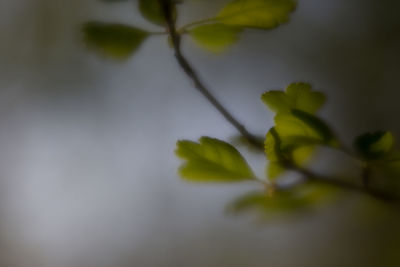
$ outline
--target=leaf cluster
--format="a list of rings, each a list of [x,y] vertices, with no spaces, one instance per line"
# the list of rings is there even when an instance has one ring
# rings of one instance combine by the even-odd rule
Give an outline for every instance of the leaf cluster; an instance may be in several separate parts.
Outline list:
[[[229,207],[233,211],[239,212],[249,210],[257,210],[264,217],[286,214],[295,214],[301,211],[307,211],[330,199],[338,193],[330,182],[312,175],[306,168],[317,147],[322,146],[332,148],[348,154],[331,128],[317,113],[326,101],[324,94],[313,90],[309,83],[291,83],[284,91],[274,90],[268,91],[261,95],[261,99],[271,111],[275,113],[275,124],[266,135],[264,145],[264,150],[268,165],[265,177],[260,178],[251,176],[254,172],[250,170],[243,156],[229,143],[207,137],[202,137],[199,144],[195,143],[197,148],[201,148],[202,155],[218,155],[218,160],[214,160],[211,165],[204,164],[204,160],[197,155],[182,154],[182,151],[191,151],[194,144],[190,141],[178,141],[176,154],[186,161],[180,169],[180,175],[187,180],[199,182],[240,182],[246,180],[256,181],[262,184],[264,190],[248,193],[234,201]],[[354,143],[357,159],[362,162],[366,174],[373,168],[385,172],[385,177],[379,179],[387,179],[389,183],[400,176],[400,152],[394,148],[394,139],[392,133],[383,131],[368,133],[356,137]],[[280,182],[284,180],[283,174],[288,171],[296,171],[307,176],[300,184],[296,183],[290,186],[282,187]],[[222,175],[220,169],[230,169]],[[213,140],[212,144],[204,140]],[[233,165],[226,165],[228,161]],[[247,172],[247,176],[242,174]],[[367,193],[370,188],[366,188]]]
[[[215,52],[221,52],[227,47],[237,42],[242,32],[249,28],[266,30],[274,28],[289,20],[289,14],[295,9],[296,3],[294,0],[233,0],[227,4],[213,17],[191,22],[176,29],[177,33],[181,35],[188,35],[198,44],[208,50]],[[154,32],[131,25],[117,23],[108,23],[95,21],[86,23],[83,28],[84,37],[86,44],[104,56],[119,60],[123,60],[127,59],[136,52],[141,45],[149,36],[160,35],[164,35],[168,36],[169,31],[163,11],[159,0],[138,0],[133,2],[135,2],[139,11],[143,18],[162,29],[158,32]],[[178,16],[178,10],[177,5],[180,1],[171,1],[174,21]],[[124,0],[103,0],[104,2],[113,3],[120,2]]]

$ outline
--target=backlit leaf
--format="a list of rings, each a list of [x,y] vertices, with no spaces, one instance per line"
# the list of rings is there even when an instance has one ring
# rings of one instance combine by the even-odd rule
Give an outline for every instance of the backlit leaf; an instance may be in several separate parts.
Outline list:
[[[281,147],[281,140],[275,128],[271,128],[267,134],[265,139],[264,146],[266,156],[269,161],[266,171],[267,177],[272,181],[278,177],[285,172],[285,168],[282,163],[284,155],[282,154]]]
[[[190,36],[201,46],[211,51],[216,52],[220,52],[229,46],[235,43],[239,39],[239,35],[243,29],[233,26],[226,25],[219,23],[215,24],[208,24],[199,26],[192,28],[189,32]]]
[[[328,125],[321,119],[311,114],[298,109],[293,109],[292,111],[291,109],[291,114],[295,117],[300,120],[310,128],[312,129],[319,134],[322,139],[323,142],[327,144],[330,142],[334,139],[334,134]]]
[[[272,181],[274,180],[278,177],[283,174],[286,170],[286,169],[280,162],[276,161],[270,161],[267,167],[267,176],[271,182]]]
[[[186,161],[180,168],[179,171],[180,175],[186,180],[202,182],[236,182],[254,178],[254,174],[245,160],[239,152],[231,145],[220,140],[207,137],[201,137],[199,143],[185,140],[177,142],[176,155]]]
[[[90,22],[84,25],[83,29],[85,36],[85,40],[88,45],[98,51],[105,56],[117,59],[126,59],[138,49],[142,42],[148,35],[146,31],[130,26],[119,24],[113,24],[98,22]]]
[[[354,144],[357,150],[364,158],[369,159],[376,159],[384,156],[388,154],[392,149],[394,145],[394,140],[393,136],[391,132],[378,131],[378,132],[364,134],[357,137]]]
[[[281,91],[274,91],[276,90],[265,92],[261,97],[264,103],[273,111],[280,113],[288,112],[292,109],[296,109],[304,111],[313,114],[318,111],[325,102],[325,97],[322,93],[313,91],[311,89],[311,85],[306,83],[292,83],[286,88],[285,92]]]
[[[276,27],[280,24],[289,21],[289,14],[296,8],[296,2],[292,0],[234,0],[226,5],[219,13],[216,19],[225,24],[242,27],[255,28],[268,29]]]
[[[267,157],[272,163],[276,162],[281,164],[283,158],[289,159],[298,165],[303,165],[309,160],[317,145],[327,145],[332,146],[336,145],[333,134],[327,125],[323,121],[311,114],[298,110],[293,110],[289,113],[279,113],[275,118],[275,127],[270,130],[266,137],[265,144],[265,150]],[[267,173],[271,174],[278,173],[273,169]],[[274,168],[274,165],[270,165]]]
[[[268,131],[264,144],[265,153],[267,157],[268,160],[274,162],[282,160],[281,141],[280,137],[278,134],[275,127],[273,127]]]

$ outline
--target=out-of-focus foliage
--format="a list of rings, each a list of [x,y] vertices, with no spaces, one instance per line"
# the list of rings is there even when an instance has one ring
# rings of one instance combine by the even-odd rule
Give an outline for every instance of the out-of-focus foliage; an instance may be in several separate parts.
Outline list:
[[[233,146],[220,140],[207,137],[201,137],[198,143],[186,140],[178,141],[176,151],[176,155],[186,161],[179,169],[179,173],[184,179],[192,181],[211,182],[236,182],[254,178],[254,174],[244,158]]]
[[[312,154],[316,145],[331,145],[335,144],[335,138],[333,133],[327,124],[321,119],[313,115],[322,106],[325,101],[325,96],[319,92],[315,92],[311,90],[311,85],[304,83],[292,83],[286,88],[285,92],[276,90],[265,92],[260,99],[273,111],[277,113],[275,117],[275,126],[267,133],[265,141],[265,152],[269,162],[267,174],[272,181],[285,171],[285,161],[289,160],[299,165],[305,164]]]
[[[189,36],[202,47],[213,52],[220,52],[237,42],[240,38],[240,33],[247,28],[256,28],[264,30],[274,28],[289,19],[289,14],[295,9],[296,3],[292,0],[234,0],[225,5],[214,17],[192,22],[176,29],[179,34]],[[163,34],[168,35],[168,29],[164,14],[159,0],[136,0],[137,7],[143,17],[150,22],[163,28],[163,31],[157,32],[152,32],[135,27],[118,24],[107,25],[96,22],[90,22],[83,28],[86,41],[90,46],[95,48],[102,54],[117,59],[125,59],[132,55],[139,46],[145,37],[156,34]],[[176,20],[178,16],[178,10],[176,4],[184,3],[184,1],[171,1],[172,6],[173,20]],[[127,0],[100,0],[107,3],[121,2]]]
[[[287,190],[281,191],[270,194],[264,191],[259,191],[247,193],[233,201],[228,207],[228,211],[235,213],[240,213],[250,211],[257,211],[261,217],[267,219],[277,217],[286,216],[314,210],[316,208],[322,204],[332,199],[338,193],[332,187],[314,183],[306,183]]]
[[[311,89],[311,85],[307,83],[292,83],[286,88],[285,92],[274,90],[265,92],[261,97],[264,103],[273,111],[277,113],[290,112],[291,109],[296,109],[304,111],[313,114],[317,112],[322,106],[325,102],[325,97],[322,93],[313,91]]]
[[[234,26],[231,26],[219,23],[214,23],[212,24],[200,25],[189,30],[190,36],[201,46],[211,51],[216,52],[221,52],[227,47],[235,43],[239,38],[239,34],[242,32],[242,28]]]
[[[85,34],[85,40],[88,46],[92,47],[105,56],[117,59],[125,59],[135,52],[139,47],[143,41],[148,36],[148,32],[128,25],[97,22],[86,23],[83,29]]]
[[[243,27],[267,29],[273,28],[289,20],[289,14],[296,8],[296,2],[292,0],[236,0],[229,3],[221,10],[217,16],[217,19],[221,22],[225,24]]]
[[[165,16],[164,15],[162,9],[160,5],[159,0],[139,0],[139,10],[143,17],[147,19],[149,21],[157,25],[162,26],[166,26]],[[174,16],[176,19],[176,10],[175,5],[173,5],[173,10]]]
[[[378,131],[374,133],[368,133],[358,136],[355,141],[355,146],[357,150],[361,156],[367,159],[375,159],[380,158],[386,155],[393,149],[394,143],[393,135],[389,132]]]

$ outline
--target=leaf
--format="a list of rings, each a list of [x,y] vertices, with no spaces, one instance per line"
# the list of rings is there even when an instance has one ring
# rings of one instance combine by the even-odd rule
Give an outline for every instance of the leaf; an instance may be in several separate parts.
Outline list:
[[[286,88],[285,92],[281,91],[269,91],[264,93],[261,98],[264,103],[273,111],[277,113],[284,113],[290,112],[291,109],[296,109],[304,111],[313,114],[317,112],[325,102],[325,97],[322,93],[313,91],[311,89],[311,85],[306,83],[292,83]]]
[[[160,5],[159,0],[139,0],[139,10],[144,18],[145,18],[152,23],[161,26],[165,26],[166,24],[165,16],[164,16],[162,8]],[[173,7],[173,14],[175,18],[176,16],[176,9],[174,5]]]
[[[88,45],[106,56],[117,59],[126,59],[136,51],[144,40],[148,36],[148,32],[137,28],[121,24],[112,24],[100,22],[90,22],[84,25],[83,30],[85,36],[85,40]]]
[[[276,178],[283,174],[286,170],[286,169],[283,165],[283,164],[278,161],[270,161],[267,168],[267,177],[268,177],[270,181],[272,181],[276,180]]]
[[[190,141],[184,140],[177,143],[176,155],[187,161],[180,167],[179,172],[182,177],[187,180],[199,182],[237,182],[254,178],[255,176],[247,163],[240,153],[231,145],[220,140],[207,137],[201,137],[198,143]]]
[[[201,46],[213,52],[221,52],[227,47],[235,43],[239,39],[239,35],[243,29],[233,26],[226,25],[219,23],[214,24],[208,24],[199,26],[192,28],[189,32],[190,36]]]
[[[219,13],[216,18],[219,22],[229,25],[252,28],[271,29],[289,20],[289,14],[296,8],[296,2],[292,0],[234,0],[226,5]]]
[[[285,215],[292,215],[311,210],[315,208],[319,205],[328,201],[336,194],[336,190],[331,187],[324,185],[312,183],[307,183],[284,191],[277,191],[270,195],[265,192],[250,192],[234,200],[228,207],[228,211],[235,213],[240,213],[248,211],[255,211],[265,216],[270,217]]]
[[[272,181],[279,177],[283,173],[284,173],[286,169],[282,163],[283,159],[283,154],[281,150],[281,141],[279,136],[274,127],[269,130],[266,136],[264,144],[264,149],[269,163],[266,170],[267,177]]]
[[[285,158],[293,160],[298,165],[303,165],[309,160],[315,149],[315,145],[324,145],[335,146],[336,142],[333,133],[323,121],[311,114],[298,110],[292,110],[291,113],[279,113],[275,118],[275,126],[271,132],[267,135],[265,143],[265,151],[269,160],[273,162],[276,161],[281,163],[281,158]],[[270,137],[274,135],[274,139]]]
[[[393,148],[394,144],[394,139],[392,133],[387,131],[378,131],[373,133],[368,133],[358,136],[355,140],[354,145],[356,149],[360,155],[367,159],[377,159],[389,154]]]
[[[324,121],[317,117],[313,115],[298,109],[293,109],[292,111],[291,109],[291,114],[295,117],[300,120],[311,128],[318,133],[321,137],[323,142],[327,144],[332,141],[335,137],[334,134],[330,128]]]
[[[282,141],[283,145],[283,150],[287,150],[287,146],[298,143],[301,145],[303,144],[302,140],[307,140],[306,144],[313,143],[322,143],[325,138],[323,133],[308,124],[308,122],[302,120],[296,117],[292,114],[278,114],[275,118],[275,125],[276,130]]]
[[[280,136],[278,134],[275,127],[274,127],[269,130],[269,131],[266,136],[266,138],[264,144],[265,153],[267,157],[270,161],[275,162],[279,161],[282,159],[281,142]]]

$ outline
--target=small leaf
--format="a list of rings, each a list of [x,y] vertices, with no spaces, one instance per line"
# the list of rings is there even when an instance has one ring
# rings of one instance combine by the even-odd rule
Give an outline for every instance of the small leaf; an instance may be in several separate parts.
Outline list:
[[[163,11],[161,6],[159,0],[139,0],[139,10],[144,18],[145,18],[152,23],[161,26],[165,26],[166,24],[165,15],[164,17]],[[176,9],[174,5],[173,7],[173,14],[175,18],[176,16]]]
[[[278,134],[275,127],[274,127],[269,130],[269,131],[266,136],[266,138],[264,144],[265,153],[267,157],[267,159],[273,162],[276,162],[282,160],[281,141],[280,137]]]
[[[298,165],[303,165],[309,160],[315,149],[315,145],[324,145],[335,146],[336,144],[332,131],[329,128],[323,121],[311,114],[298,110],[292,110],[291,113],[279,113],[275,118],[275,122],[276,126],[273,128],[275,132],[275,136],[272,140],[271,135],[267,135],[265,143],[265,148],[268,159],[273,162],[275,161],[282,162],[279,158],[279,153],[282,157],[293,160]],[[277,142],[279,137],[279,145]],[[273,149],[272,145],[276,147]]]
[[[319,205],[328,201],[336,194],[336,190],[331,187],[323,185],[311,183],[307,183],[296,187],[286,191],[278,191],[270,195],[265,192],[253,192],[245,194],[234,201],[228,206],[228,211],[235,213],[239,213],[249,211],[254,211],[259,212],[259,214],[268,217],[274,217],[278,216],[299,214],[301,212],[309,211],[315,208]]]
[[[285,172],[286,169],[282,163],[283,158],[284,156],[281,150],[281,140],[275,128],[274,127],[269,130],[266,136],[265,142],[264,143],[264,147],[267,158],[269,161],[266,171],[267,176],[269,180],[274,181],[278,177]]]
[[[331,129],[330,128],[324,121],[317,117],[313,115],[298,109],[293,109],[291,112],[292,115],[300,120],[306,124],[311,128],[317,132],[321,137],[323,142],[327,144],[333,140],[334,139],[334,135]]]
[[[239,39],[239,35],[243,29],[233,26],[226,25],[219,23],[214,24],[208,24],[199,26],[192,28],[189,32],[190,36],[201,46],[213,52],[221,52],[227,47],[235,43]]]
[[[308,124],[308,122],[302,120],[296,117],[293,114],[286,113],[282,114],[278,114],[275,118],[275,126],[276,130],[282,140],[282,143],[285,143],[283,149],[286,150],[286,146],[291,145],[293,142],[302,144],[299,140],[310,140],[306,142],[309,143],[315,142],[316,143],[324,141],[324,133],[320,132],[316,129]]]
[[[304,111],[313,114],[317,112],[325,102],[325,96],[319,92],[315,92],[311,90],[311,85],[306,83],[292,83],[286,88],[285,92],[279,91],[269,91],[264,93],[261,98],[264,103],[273,111],[280,113],[290,112],[291,109],[296,109]]]
[[[182,177],[187,180],[201,182],[236,182],[254,178],[254,174],[245,160],[239,152],[231,145],[220,140],[207,137],[200,138],[199,143],[184,140],[177,143],[176,155],[187,161],[180,167],[179,172]]]
[[[276,180],[276,178],[283,174],[286,170],[286,169],[280,162],[276,161],[270,161],[267,168],[267,177],[268,177],[270,181],[272,181]]]
[[[85,36],[85,40],[87,44],[106,56],[118,59],[125,59],[135,52],[138,49],[142,42],[148,35],[146,31],[130,26],[119,24],[111,24],[99,22],[90,22],[84,25],[83,29]]]
[[[393,136],[391,132],[378,131],[374,133],[368,133],[358,136],[355,141],[354,145],[357,150],[364,158],[369,159],[377,159],[389,154],[393,148],[394,144],[394,140]]]
[[[219,13],[216,18],[222,23],[235,26],[252,28],[271,29],[289,20],[289,14],[296,8],[296,2],[292,0],[234,0],[226,5]]]

